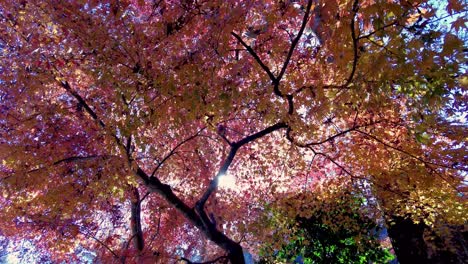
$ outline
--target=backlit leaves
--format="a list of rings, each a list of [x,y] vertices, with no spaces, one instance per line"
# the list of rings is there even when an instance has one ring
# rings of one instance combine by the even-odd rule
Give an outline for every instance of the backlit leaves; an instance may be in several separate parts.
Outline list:
[[[79,244],[72,238],[80,234],[80,245],[93,242],[89,246],[102,260],[155,261],[166,263],[181,255],[191,259],[203,251],[207,260],[220,255],[212,231],[217,230],[255,253],[262,241],[280,241],[261,227],[258,220],[269,206],[300,190],[306,193],[281,214],[311,216],[315,210],[301,208],[318,188],[332,188],[346,180],[365,182],[385,213],[399,215],[411,214],[414,219],[435,227],[443,222],[458,224],[466,220],[459,214],[466,208],[460,190],[466,170],[466,115],[465,31],[464,6],[460,1],[448,1],[446,10],[430,1],[256,1],[111,1],[70,1],[59,4],[55,1],[1,1],[0,6],[1,31],[0,98],[0,164],[3,208],[0,225],[11,230],[5,235],[23,237],[27,230],[45,236],[44,241],[62,238],[64,244],[48,247],[38,242],[37,246],[45,253],[48,248],[59,259],[72,254]],[[225,173],[235,178],[235,188],[216,188],[202,208],[216,220],[216,229],[206,229],[202,213],[193,210],[234,148],[235,154]],[[144,250],[138,253],[132,246],[128,212],[134,186],[145,197],[142,203]],[[270,216],[281,225],[290,224],[279,214]],[[198,241],[202,233],[215,242]],[[443,22],[444,12],[455,17]],[[327,178],[339,179],[333,184],[325,183]],[[156,188],[149,175],[161,183]],[[323,201],[341,197],[330,194]],[[259,137],[250,137],[262,131],[266,133]],[[346,226],[347,219],[339,219],[339,223]]]

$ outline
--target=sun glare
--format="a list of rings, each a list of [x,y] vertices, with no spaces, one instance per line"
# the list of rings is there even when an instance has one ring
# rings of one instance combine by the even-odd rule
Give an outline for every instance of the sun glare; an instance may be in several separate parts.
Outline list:
[[[236,183],[236,179],[234,176],[227,173],[222,175],[219,178],[218,187],[224,189],[230,189],[234,190],[237,189]]]

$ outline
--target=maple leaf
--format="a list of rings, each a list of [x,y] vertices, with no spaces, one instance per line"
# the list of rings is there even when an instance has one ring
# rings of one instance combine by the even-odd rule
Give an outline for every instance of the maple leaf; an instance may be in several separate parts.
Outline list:
[[[361,182],[381,205],[379,215],[408,216],[436,230],[445,224],[456,226],[466,222],[464,196],[459,194],[468,168],[466,157],[466,126],[460,117],[466,108],[465,42],[462,36],[465,21],[461,17],[443,25],[436,15],[443,7],[430,1],[290,1],[116,1],[68,1],[57,6],[56,1],[46,0],[39,3],[32,1],[1,1],[0,6],[0,84],[0,194],[0,235],[18,241],[41,237],[34,241],[38,254],[64,261],[83,248],[94,253],[103,262],[229,261],[233,263],[245,263],[243,252],[258,252],[261,243],[283,243],[257,225],[267,208],[302,190],[311,194],[321,189],[334,190],[347,181]],[[310,216],[314,211],[300,211],[310,195],[303,195],[284,214]],[[448,1],[446,12],[453,14],[463,11],[460,1]],[[334,212],[333,203],[326,203],[327,212]],[[321,198],[333,201],[334,195]],[[346,218],[338,222],[346,226]]]

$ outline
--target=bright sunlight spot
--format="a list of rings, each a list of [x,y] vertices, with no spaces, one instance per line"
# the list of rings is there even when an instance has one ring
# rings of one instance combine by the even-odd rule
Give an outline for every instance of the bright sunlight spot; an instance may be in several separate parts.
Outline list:
[[[227,173],[222,175],[219,178],[218,187],[224,189],[237,189],[236,184],[236,177]]]

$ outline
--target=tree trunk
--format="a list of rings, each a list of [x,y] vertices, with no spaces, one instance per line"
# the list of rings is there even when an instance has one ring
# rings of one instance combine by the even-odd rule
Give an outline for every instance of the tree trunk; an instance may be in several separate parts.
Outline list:
[[[427,253],[427,248],[425,243],[423,239],[424,228],[424,224],[414,224],[411,219],[400,217],[391,217],[395,224],[389,226],[388,230],[388,234],[392,242],[393,247],[397,256],[398,261],[402,264],[409,263],[427,263],[428,258]]]
[[[395,225],[389,225],[388,233],[393,245],[399,263],[404,264],[423,263],[432,264],[465,263],[468,258],[468,251],[466,246],[468,239],[468,232],[464,231],[462,227],[447,226],[448,230],[447,237],[438,237],[432,228],[422,223],[416,224],[409,218],[392,216],[391,218]],[[434,239],[429,246],[423,237],[429,234],[434,237]]]
[[[229,261],[230,259],[231,264],[245,264],[245,261],[242,247],[237,243],[235,243],[230,246],[231,248],[229,251],[228,256]]]
[[[133,192],[134,196],[132,201],[131,202],[131,222],[132,236],[134,243],[135,248],[141,251],[144,249],[144,241],[141,224],[141,209],[140,196],[137,188],[133,188]]]

